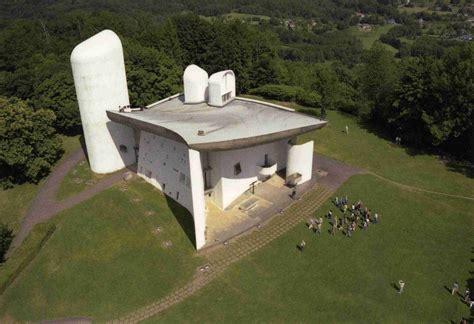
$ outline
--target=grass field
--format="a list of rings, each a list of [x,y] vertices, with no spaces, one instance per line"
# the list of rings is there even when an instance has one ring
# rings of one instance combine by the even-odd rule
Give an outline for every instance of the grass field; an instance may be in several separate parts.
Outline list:
[[[82,191],[88,187],[93,185],[102,178],[105,176],[103,175],[99,175],[92,172],[89,165],[87,161],[81,161],[65,176],[56,194],[58,200],[62,200],[69,197]]]
[[[360,31],[357,26],[353,26],[349,28],[349,33],[355,37],[359,38],[362,42],[363,48],[366,49],[370,49],[373,44],[378,41],[381,35],[389,31],[394,25],[387,25],[379,26],[373,25],[371,31]],[[382,44],[385,48],[393,53],[395,53],[398,51],[394,48],[386,44]]]
[[[40,184],[31,184],[27,183],[14,186],[15,187],[7,190],[0,189],[0,222],[6,223],[16,232],[19,228],[23,216],[26,212],[39,187],[43,182],[38,183]],[[63,144],[63,148],[65,152],[64,156],[70,153],[74,150],[80,147],[79,136],[68,137],[66,136],[62,136]]]
[[[351,240],[340,233],[333,237],[324,232],[320,238],[309,232],[303,223],[262,249],[227,269],[222,276],[191,298],[165,312],[149,322],[329,322],[438,322],[457,321],[470,313],[467,307],[456,297],[451,296],[445,287],[458,279],[463,289],[472,276],[474,249],[474,203],[461,199],[403,190],[372,175],[353,177],[339,189],[337,195],[348,195],[350,199],[360,199],[375,212],[382,214],[380,224],[371,226],[365,233],[358,229]],[[149,185],[138,180],[128,183],[127,192],[114,187],[71,209],[63,212],[56,218],[58,228],[35,260],[6,291],[0,303],[0,316],[10,316],[20,321],[82,316],[90,316],[99,321],[113,318],[155,301],[190,278],[196,268],[207,261],[195,255],[191,235],[184,233],[191,228],[190,215],[175,205],[170,206],[163,196]],[[454,170],[458,166],[444,164],[434,155],[413,153],[402,147],[397,147],[364,128],[351,116],[329,111],[327,128],[303,136],[300,140],[315,140],[315,148],[319,152],[352,165],[361,167],[395,181],[426,189],[474,197],[474,180]],[[400,296],[392,285],[400,279],[406,280],[405,292]],[[308,244],[304,253],[299,253],[294,246],[304,238]],[[315,215],[320,216],[333,206],[328,201]],[[173,242],[172,249],[164,249],[161,244],[165,239]],[[157,236],[151,232],[158,226],[164,230]],[[349,125],[349,136],[343,132],[345,125]],[[153,215],[145,216],[149,210],[155,211]],[[291,104],[292,108],[301,109],[299,105]]]
[[[118,186],[108,190],[90,200],[60,214],[56,232],[30,266],[22,274],[15,283],[6,290],[0,308],[3,313],[22,321],[29,320],[51,319],[74,316],[90,316],[96,319],[104,319],[123,314],[164,295],[174,287],[188,280],[198,266],[206,262],[196,255],[191,240],[184,232],[177,219],[188,229],[192,227],[192,216],[174,203],[170,208],[167,201],[161,193],[139,179],[127,184],[127,191],[121,191]],[[161,243],[171,239],[173,246],[165,249]],[[158,226],[162,229],[158,235],[153,232]],[[139,198],[140,202],[134,202],[133,198]],[[153,211],[153,215],[145,215],[149,211]]]
[[[169,323],[269,323],[300,322],[304,323],[353,322],[378,323],[420,323],[457,321],[469,315],[468,306],[461,302],[459,296],[453,297],[444,286],[450,287],[456,279],[464,289],[473,267],[474,231],[473,203],[467,203],[454,199],[440,199],[436,196],[403,191],[372,176],[355,176],[340,188],[337,195],[348,195],[350,199],[362,199],[365,204],[382,215],[379,224],[370,226],[367,231],[358,229],[352,238],[346,237],[340,232],[334,237],[327,233],[327,219],[321,236],[314,235],[303,223],[256,253],[229,268],[223,275],[192,297],[149,321]],[[406,282],[404,294],[398,295],[394,285],[400,278]],[[321,216],[334,206],[328,201],[315,215]],[[302,238],[307,242],[306,250],[302,253],[295,248]]]

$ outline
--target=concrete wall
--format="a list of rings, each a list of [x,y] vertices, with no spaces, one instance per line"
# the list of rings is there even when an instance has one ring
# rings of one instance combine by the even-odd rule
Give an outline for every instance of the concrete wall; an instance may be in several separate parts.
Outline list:
[[[217,206],[223,209],[227,207],[239,196],[248,189],[252,183],[258,179],[258,175],[262,165],[264,164],[265,154],[268,154],[269,159],[275,161],[277,165],[276,169],[280,170],[286,167],[287,153],[287,139],[276,142],[262,145],[243,149],[209,152],[209,164],[212,168],[211,175],[211,186],[214,187],[213,199]],[[242,170],[239,175],[234,175],[234,166],[239,162]]]
[[[288,155],[286,175],[287,177],[292,174],[297,172],[302,175],[301,181],[297,184],[301,184],[310,180],[312,176],[312,168],[313,154],[314,144],[313,140],[308,142],[300,145],[294,145],[288,144]]]
[[[98,173],[109,173],[123,168],[128,165],[135,163],[135,155],[133,147],[135,143],[132,129],[126,126],[112,122],[107,117],[106,110],[112,110],[129,104],[129,100],[124,61],[121,41],[116,34],[109,30],[104,30],[75,47],[71,55],[71,62],[77,97],[88,155],[92,171]],[[127,150],[120,150],[121,145],[125,146]]]
[[[186,208],[193,216],[194,220],[196,244],[198,250],[205,244],[205,233],[206,219],[204,195],[204,187],[200,153],[198,151],[190,150],[185,144],[142,131],[140,138],[140,147],[138,165],[138,175]]]

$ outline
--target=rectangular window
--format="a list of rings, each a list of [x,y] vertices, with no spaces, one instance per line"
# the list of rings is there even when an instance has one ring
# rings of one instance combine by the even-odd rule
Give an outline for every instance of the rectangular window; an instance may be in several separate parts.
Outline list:
[[[231,99],[231,92],[227,92],[229,93],[225,93],[223,96],[222,94],[222,101],[225,102]]]
[[[234,165],[234,175],[239,175],[242,171],[240,162]]]
[[[185,178],[186,178],[185,174],[181,173],[179,175],[179,181],[181,184],[185,184]]]
[[[177,192],[176,195],[176,200],[179,200],[179,192]]]

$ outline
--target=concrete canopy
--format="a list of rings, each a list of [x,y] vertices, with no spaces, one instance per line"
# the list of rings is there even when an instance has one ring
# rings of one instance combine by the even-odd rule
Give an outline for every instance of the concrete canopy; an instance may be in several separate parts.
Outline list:
[[[248,147],[294,136],[324,127],[327,122],[316,118],[262,102],[237,97],[222,108],[212,107],[206,103],[192,104],[185,104],[183,96],[175,96],[149,106],[145,111],[121,112],[108,110],[107,115],[113,121],[132,127],[185,143],[189,147],[196,150],[224,150]]]

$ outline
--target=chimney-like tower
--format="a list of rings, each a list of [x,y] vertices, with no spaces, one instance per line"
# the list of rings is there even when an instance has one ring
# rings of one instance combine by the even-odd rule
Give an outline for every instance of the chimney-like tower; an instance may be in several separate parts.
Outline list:
[[[126,126],[110,121],[106,114],[106,110],[119,110],[119,108],[130,104],[129,99],[122,44],[119,38],[113,31],[104,30],[76,46],[71,55],[71,64],[87,150],[89,160],[92,171],[96,173],[110,173],[116,171],[136,162],[134,148],[135,144],[133,130]]]

